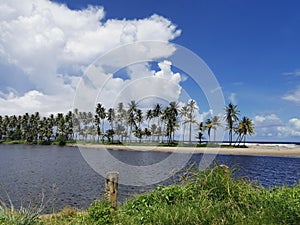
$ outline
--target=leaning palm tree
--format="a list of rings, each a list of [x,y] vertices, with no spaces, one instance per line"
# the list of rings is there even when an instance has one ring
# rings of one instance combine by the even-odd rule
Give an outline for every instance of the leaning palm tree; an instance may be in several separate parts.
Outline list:
[[[225,119],[227,123],[227,128],[229,131],[229,143],[231,146],[232,142],[232,138],[234,127],[234,123],[239,120],[238,117],[238,116],[240,112],[237,107],[237,105],[233,105],[232,103],[229,103],[227,107],[225,109]]]
[[[246,140],[246,135],[251,135],[255,133],[254,130],[254,125],[251,119],[246,117],[243,117],[239,124],[237,128],[238,137],[237,141],[239,144],[242,140],[244,142],[244,146],[245,146]]]

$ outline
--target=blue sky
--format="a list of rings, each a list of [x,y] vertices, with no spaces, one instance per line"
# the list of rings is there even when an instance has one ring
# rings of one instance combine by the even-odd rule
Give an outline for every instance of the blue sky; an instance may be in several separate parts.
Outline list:
[[[87,19],[86,27],[91,25],[90,32],[99,20],[106,31],[112,35],[116,26],[122,23],[138,20],[142,21],[139,29],[148,29],[151,34],[161,32],[154,37],[166,41],[181,45],[189,49],[202,58],[214,73],[222,89],[226,103],[232,102],[238,105],[242,115],[246,115],[253,119],[257,128],[256,134],[251,140],[282,141],[300,141],[300,28],[299,1],[260,1],[218,0],[204,1],[200,0],[180,1],[175,2],[167,0],[158,2],[147,0],[122,0],[51,1],[57,5],[64,4],[66,8],[53,7],[47,0],[25,0],[14,12],[8,13],[14,1],[8,1],[0,4],[1,19],[2,41],[0,45],[0,98],[0,114],[21,112],[23,110],[34,110],[40,105],[40,101],[51,101],[45,112],[68,109],[63,101],[58,101],[59,94],[73,96],[72,88],[76,87],[81,69],[93,61],[97,54],[92,54],[93,49],[87,51],[89,45],[76,45],[75,40],[84,40],[84,33],[80,33],[79,21],[73,21],[77,36],[70,31],[72,26],[63,24],[62,20],[69,21],[72,16],[72,12],[84,12],[88,6],[95,9],[83,14],[83,20]],[[38,34],[45,32],[48,41],[53,39],[53,49],[51,44],[40,49],[35,47],[19,43],[21,39],[31,40],[31,34],[35,34],[35,40],[40,40]],[[40,26],[30,26],[25,30],[18,30],[17,15],[30,18],[38,16],[36,23]],[[193,87],[188,80],[182,83],[185,89],[191,85],[189,90],[192,97],[196,100],[203,111],[208,111],[206,106],[201,107],[202,97],[193,92]],[[62,46],[71,46],[73,59],[69,59],[67,54],[60,59],[58,49]],[[115,46],[107,40],[109,36],[103,36],[104,50],[98,50],[100,54]],[[51,71],[55,76],[55,81],[71,84],[59,89],[57,84],[50,85],[47,81],[52,79]],[[156,29],[147,27],[147,21],[154,21],[162,26]],[[60,30],[57,34],[55,29],[48,30],[52,18]],[[6,39],[5,33],[21,37],[13,42],[12,38]],[[45,60],[39,59],[36,63],[28,61],[31,56],[45,58]],[[28,5],[35,5],[35,9],[44,9],[27,11]],[[66,17],[58,22],[53,17],[49,17],[49,12],[57,18]],[[49,74],[41,74],[42,68],[48,68]],[[18,111],[21,102],[25,102],[28,107],[24,107]],[[80,57],[74,49],[84,50]],[[29,19],[19,22],[28,26]],[[175,30],[170,29],[168,22],[175,26]],[[44,77],[41,82],[36,81],[40,75]],[[48,18],[46,22],[40,23],[44,18]],[[108,26],[106,21],[111,21],[112,25]],[[153,18],[153,13],[161,17]],[[98,17],[91,15],[99,13]],[[19,46],[17,50],[12,46]],[[11,32],[11,26],[15,32]],[[63,33],[60,40],[61,30]],[[54,109],[50,106],[55,105]]]

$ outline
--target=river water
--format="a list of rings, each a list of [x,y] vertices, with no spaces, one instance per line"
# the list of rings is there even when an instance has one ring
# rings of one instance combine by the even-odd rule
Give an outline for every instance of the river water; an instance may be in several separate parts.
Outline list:
[[[44,212],[48,213],[59,210],[64,206],[68,205],[83,209],[89,206],[93,200],[103,198],[103,193],[105,180],[102,176],[95,172],[84,159],[77,147],[42,146],[20,145],[2,145],[0,147],[0,195],[3,200],[7,202],[9,197],[16,207],[22,205],[26,207],[29,204],[39,204],[42,200],[45,207]],[[215,160],[220,163],[239,169],[236,173],[239,176],[245,176],[254,181],[259,181],[261,185],[267,187],[297,184],[300,179],[300,158],[286,157],[239,156],[229,155],[217,155]],[[170,155],[169,153],[134,151],[124,151],[110,150],[111,155],[124,162],[132,164],[140,165],[143,158],[143,163],[152,164],[164,159]],[[123,201],[134,194],[148,191],[157,185],[151,185],[139,187],[119,184],[119,200]],[[191,158],[189,163],[199,162],[203,156],[202,154],[194,154]],[[173,176],[166,181],[161,184],[166,184],[174,182],[178,180],[177,176]]]

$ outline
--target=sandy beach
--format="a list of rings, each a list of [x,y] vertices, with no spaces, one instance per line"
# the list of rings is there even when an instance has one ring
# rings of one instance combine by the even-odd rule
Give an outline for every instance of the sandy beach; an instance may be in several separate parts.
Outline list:
[[[294,147],[292,148],[284,146],[258,146],[260,145],[254,146],[248,146],[248,148],[221,148],[203,147],[199,148],[187,147],[169,147],[147,146],[137,146],[115,145],[88,144],[73,144],[67,146],[74,146],[86,148],[94,148],[114,150],[118,150],[141,151],[148,151],[167,152],[190,153],[198,153],[213,154],[234,155],[238,155],[261,156],[277,156],[296,157],[300,157],[300,147]]]

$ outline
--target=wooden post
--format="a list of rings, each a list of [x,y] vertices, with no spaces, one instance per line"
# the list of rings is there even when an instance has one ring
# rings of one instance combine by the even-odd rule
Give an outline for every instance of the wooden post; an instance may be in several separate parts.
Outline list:
[[[119,173],[117,172],[108,172],[106,176],[105,190],[104,197],[105,201],[106,201],[110,203],[112,208],[116,209],[117,207],[118,188],[118,179]]]

